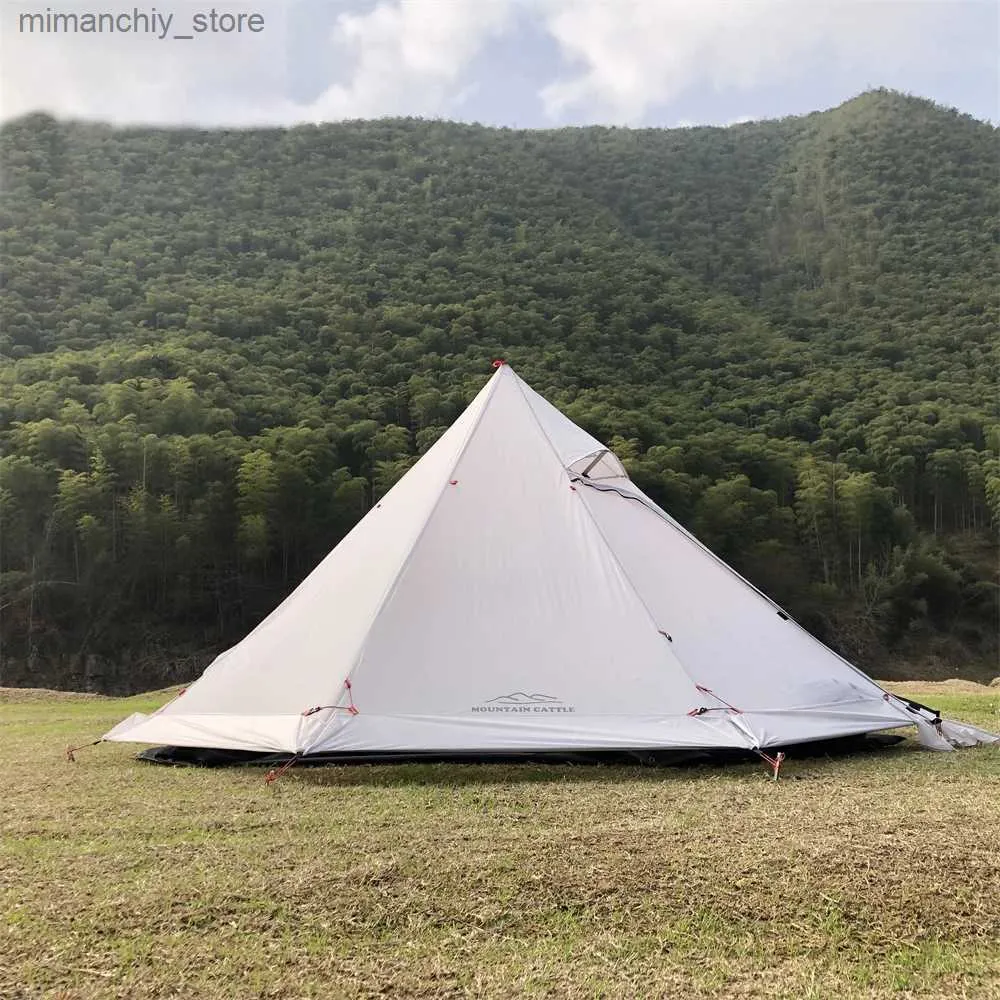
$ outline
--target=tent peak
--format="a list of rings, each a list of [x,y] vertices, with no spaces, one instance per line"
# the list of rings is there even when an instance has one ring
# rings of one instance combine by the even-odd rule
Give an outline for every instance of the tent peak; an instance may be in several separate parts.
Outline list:
[[[515,372],[508,361],[504,358],[498,358],[492,361],[491,366],[494,370],[494,375],[498,376],[503,374],[508,373],[517,377]]]

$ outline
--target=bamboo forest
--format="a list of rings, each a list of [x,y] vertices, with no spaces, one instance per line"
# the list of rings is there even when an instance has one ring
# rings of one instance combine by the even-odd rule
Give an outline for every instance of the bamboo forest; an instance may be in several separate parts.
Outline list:
[[[515,130],[410,118],[250,130],[122,128],[29,115],[0,127],[3,286],[0,304],[0,683],[128,693],[189,679],[270,612],[442,433],[505,358],[538,391],[616,453],[640,488],[825,642],[876,677],[992,677],[996,673],[1000,504],[997,241],[1000,147],[996,127],[912,96],[879,89],[823,113],[716,128]]]

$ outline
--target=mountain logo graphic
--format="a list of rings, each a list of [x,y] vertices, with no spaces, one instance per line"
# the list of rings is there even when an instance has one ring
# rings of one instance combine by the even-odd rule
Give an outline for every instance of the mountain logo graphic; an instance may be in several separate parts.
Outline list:
[[[488,700],[487,704],[515,704],[519,705],[537,703],[559,702],[560,699],[549,695],[538,693],[529,694],[522,692],[514,692],[514,693]]]
[[[575,711],[574,707],[566,705],[561,699],[552,695],[537,692],[529,693],[522,691],[515,691],[509,694],[495,697],[471,708],[473,713],[571,713]]]

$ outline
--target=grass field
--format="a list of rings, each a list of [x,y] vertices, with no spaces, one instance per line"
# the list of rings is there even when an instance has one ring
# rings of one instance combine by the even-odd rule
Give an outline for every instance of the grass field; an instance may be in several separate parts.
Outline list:
[[[121,700],[10,691],[0,693],[0,998],[97,998],[577,997],[682,998],[1000,998],[1000,748],[936,755],[911,743],[864,757],[788,762],[776,784],[762,765],[665,769],[553,766],[371,766],[292,770],[268,787],[260,770],[162,768],[132,761],[133,748],[108,743],[82,751],[68,764],[63,748],[96,736],[131,711],[155,708],[164,695]],[[1000,728],[1000,687],[893,684],[955,717],[994,729]]]

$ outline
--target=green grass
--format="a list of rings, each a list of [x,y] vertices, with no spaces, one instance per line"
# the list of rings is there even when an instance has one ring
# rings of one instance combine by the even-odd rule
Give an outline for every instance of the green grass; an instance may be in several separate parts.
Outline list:
[[[471,997],[786,998],[1000,998],[1000,748],[938,755],[908,743],[867,757],[787,762],[777,784],[762,765],[677,769],[626,767],[424,765],[293,769],[269,787],[260,769],[208,770],[148,766],[131,760],[134,748],[109,743],[82,751],[68,764],[63,749],[97,735],[130,712],[156,707],[163,695],[122,700],[0,693],[0,998],[199,998]],[[929,695],[922,685],[917,696],[956,718],[1000,728],[1000,688]]]

